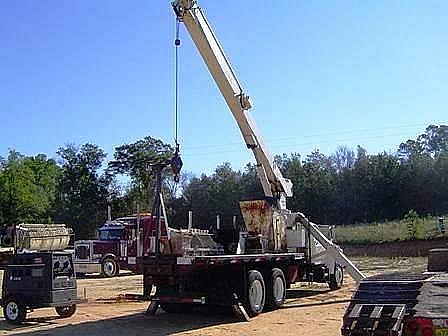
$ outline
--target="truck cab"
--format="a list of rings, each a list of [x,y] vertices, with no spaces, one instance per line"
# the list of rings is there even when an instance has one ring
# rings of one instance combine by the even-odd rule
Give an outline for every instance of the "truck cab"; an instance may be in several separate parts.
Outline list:
[[[113,277],[119,274],[119,270],[128,270],[138,274],[142,271],[138,259],[142,256],[144,241],[143,232],[151,231],[153,225],[153,217],[149,214],[144,214],[139,216],[135,215],[118,218],[114,220],[108,221],[98,229],[97,235],[98,239],[92,240],[80,240],[75,242],[75,267],[76,273],[83,275],[89,273],[98,273],[105,277]],[[166,229],[163,233],[166,235]],[[145,226],[148,230],[144,230]]]

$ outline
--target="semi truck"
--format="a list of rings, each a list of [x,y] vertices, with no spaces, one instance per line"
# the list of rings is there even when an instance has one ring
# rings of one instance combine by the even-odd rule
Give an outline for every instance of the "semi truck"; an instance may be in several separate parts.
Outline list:
[[[84,275],[88,273],[95,273],[100,274],[104,277],[113,277],[119,274],[120,270],[127,270],[136,273],[141,273],[141,264],[143,233],[145,226],[147,231],[154,230],[150,214],[145,213],[109,220],[98,229],[98,239],[92,240],[77,240],[74,244],[75,257],[74,261],[76,273],[80,275]]]
[[[266,308],[275,309],[284,305],[286,290],[296,282],[304,281],[327,282],[332,290],[342,286],[344,270],[358,282],[365,277],[322,230],[320,226],[310,221],[304,214],[287,210],[286,199],[292,196],[292,182],[284,177],[264,142],[250,113],[252,102],[240,84],[223,49],[197,1],[193,0],[177,0],[172,3],[178,24],[184,24],[220,91],[238,125],[247,148],[253,152],[256,162],[257,173],[264,191],[265,199],[239,202],[243,221],[237,225],[217,221],[215,233],[191,229],[177,230],[169,226],[161,192],[160,166],[157,171],[158,178],[153,220],[156,231],[144,231],[144,241],[142,261],[145,295],[150,296],[151,302],[147,312],[153,315],[159,307],[168,312],[186,312],[196,305],[229,305],[242,318],[246,320],[259,314]],[[178,150],[172,160],[178,162]],[[176,47],[180,46],[180,39],[176,37]]]

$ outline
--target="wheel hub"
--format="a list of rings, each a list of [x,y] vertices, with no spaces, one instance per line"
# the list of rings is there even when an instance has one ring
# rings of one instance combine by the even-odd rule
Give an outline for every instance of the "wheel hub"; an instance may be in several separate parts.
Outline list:
[[[249,300],[251,307],[252,307],[256,310],[260,309],[263,299],[263,287],[260,281],[256,279],[252,284],[249,290]]]
[[[338,266],[335,271],[335,279],[337,284],[340,284],[342,281],[342,273],[340,268]]]
[[[16,320],[18,317],[19,308],[17,304],[14,302],[10,302],[7,304],[6,311],[7,315],[10,320]]]
[[[112,262],[108,261],[106,263],[105,261],[104,268],[104,272],[109,276],[113,274],[114,274],[115,268],[114,264]]]
[[[284,284],[281,278],[279,277],[277,277],[274,282],[273,287],[273,291],[274,299],[278,302],[282,301],[284,296],[284,292],[285,290]]]

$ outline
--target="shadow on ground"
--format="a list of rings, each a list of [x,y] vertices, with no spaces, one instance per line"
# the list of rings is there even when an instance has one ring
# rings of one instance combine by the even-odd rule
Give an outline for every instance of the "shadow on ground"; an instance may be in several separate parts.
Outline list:
[[[15,325],[8,323],[3,317],[0,321],[0,330],[5,331],[15,331],[32,327],[45,327],[58,324],[56,322],[56,321],[62,318],[58,315],[53,315],[55,316],[50,316],[35,318],[27,318],[26,321],[19,325]]]
[[[133,314],[126,316],[95,321],[78,323],[62,326],[52,327],[60,317],[55,316],[51,316],[47,318],[30,319],[21,326],[13,326],[9,324],[4,320],[0,320],[0,330],[13,331],[15,335],[28,335],[32,336],[43,335],[66,336],[81,336],[85,335],[108,336],[122,336],[145,335],[157,336],[168,335],[187,331],[191,331],[207,327],[239,322],[235,317],[226,311],[199,309],[190,314],[171,314],[160,311],[154,316],[147,316],[142,313]],[[45,330],[28,331],[29,327],[34,328],[41,328]]]
[[[348,299],[338,299],[338,295],[334,295],[333,291],[326,289],[319,288],[317,289],[291,289],[287,291],[287,300],[286,304],[281,309],[296,308],[303,308],[307,307],[328,305],[349,302],[351,301]],[[308,298],[313,298],[313,301],[305,301],[300,299],[306,299]]]
[[[318,295],[325,294],[331,292],[329,289],[323,289],[317,288],[319,289],[288,289],[286,298],[289,299],[297,299],[310,297],[314,297]]]
[[[112,278],[107,278],[100,274],[77,274],[77,279],[109,279],[125,277],[136,275],[138,275],[137,273],[133,273],[129,271],[124,271],[126,272],[121,271],[120,273],[116,275]]]
[[[25,335],[36,336],[40,335],[71,336],[93,335],[100,336],[124,336],[143,335],[160,336],[195,331],[214,326],[238,323],[239,321],[233,314],[230,308],[203,306],[195,308],[191,314],[174,314],[166,313],[159,309],[156,316],[148,316],[139,312],[124,316],[93,321],[83,322],[72,322],[74,324],[60,325],[58,316],[50,316],[43,318],[29,318],[22,326],[12,326],[4,320],[0,320],[0,331],[10,331],[17,335]],[[286,309],[336,304],[349,301],[337,299],[328,289],[294,289],[288,290],[286,304],[281,308]],[[71,323],[68,318],[66,323]]]

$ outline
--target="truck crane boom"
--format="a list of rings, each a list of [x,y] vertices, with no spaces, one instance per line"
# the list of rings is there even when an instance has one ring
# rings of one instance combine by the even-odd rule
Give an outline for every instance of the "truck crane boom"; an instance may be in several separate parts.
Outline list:
[[[254,121],[251,117],[250,112],[252,105],[248,95],[244,91],[235,74],[228,59],[210,25],[204,15],[196,0],[174,0],[172,4],[178,21],[184,23],[187,29],[231,111],[239,127],[244,140],[248,148],[252,150],[257,163],[257,172],[263,188],[266,198],[274,200],[271,202],[273,213],[272,222],[268,220],[275,235],[279,240],[274,239],[274,250],[281,249],[281,225],[290,229],[291,245],[286,237],[286,244],[287,248],[304,246],[298,240],[297,232],[303,230],[299,228],[301,224],[310,234],[307,244],[310,250],[309,254],[310,264],[314,255],[315,260],[320,255],[324,257],[330,276],[335,277],[338,267],[344,267],[356,281],[360,281],[364,276],[348,258],[344,255],[342,250],[322,233],[316,224],[312,223],[301,213],[293,213],[286,208],[286,197],[292,197],[292,182],[284,177],[264,143]],[[248,219],[249,227],[256,231],[258,226],[265,220],[260,219],[255,224],[251,222],[252,216],[249,210]],[[248,209],[253,209],[255,205],[250,203]],[[313,245],[317,251],[312,253]],[[314,243],[319,242],[320,248]]]
[[[174,0],[172,4],[178,20],[184,23],[225,100],[237,123],[247,147],[252,150],[257,163],[256,168],[266,197],[274,199],[280,209],[286,209],[286,197],[292,197],[292,182],[288,179],[284,178],[272,155],[267,148],[250,113],[252,105],[249,97],[244,91],[212,28],[195,0]]]

